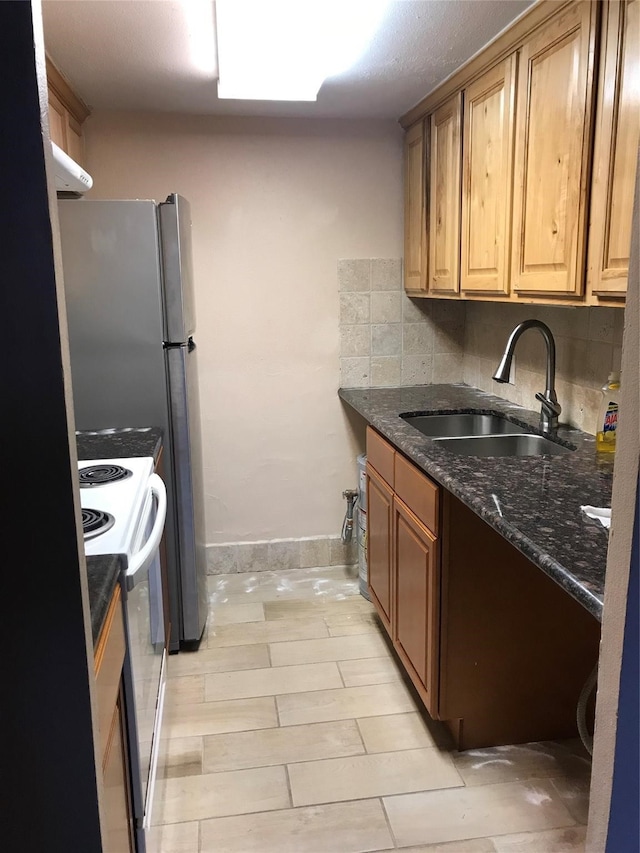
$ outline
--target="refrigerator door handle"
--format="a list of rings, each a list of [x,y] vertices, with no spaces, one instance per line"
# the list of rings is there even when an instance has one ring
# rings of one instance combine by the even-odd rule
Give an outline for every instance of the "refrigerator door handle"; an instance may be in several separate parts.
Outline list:
[[[166,340],[185,342],[195,329],[194,288],[193,282],[191,218],[190,207],[188,201],[177,194],[171,194],[166,201],[158,206],[158,213],[163,271],[163,292],[165,312],[164,324]]]
[[[205,626],[208,607],[204,521],[204,497],[201,428],[197,372],[197,349],[190,350],[186,340],[182,347],[167,348],[165,352],[169,382],[169,394],[171,403],[172,467],[176,474],[176,495],[182,605],[182,625],[181,642],[198,644]]]
[[[193,338],[194,337],[189,337],[187,347],[188,345],[188,352],[190,353],[196,349],[196,344]]]

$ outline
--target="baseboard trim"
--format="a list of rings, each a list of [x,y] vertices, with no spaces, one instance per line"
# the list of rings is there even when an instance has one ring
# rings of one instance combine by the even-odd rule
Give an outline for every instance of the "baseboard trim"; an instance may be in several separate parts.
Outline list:
[[[250,542],[231,542],[210,544],[206,546],[208,575],[297,569],[330,566],[353,566],[358,562],[357,545],[355,537],[345,545],[340,538],[323,536],[292,539],[279,539]]]

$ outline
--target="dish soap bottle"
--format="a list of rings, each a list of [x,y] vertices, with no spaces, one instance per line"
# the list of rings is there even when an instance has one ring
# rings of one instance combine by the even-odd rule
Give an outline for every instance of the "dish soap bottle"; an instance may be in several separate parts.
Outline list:
[[[616,446],[616,436],[617,430],[620,387],[620,375],[617,371],[609,374],[607,383],[602,388],[602,401],[599,408],[597,425],[596,442],[596,448],[598,452],[615,452]]]

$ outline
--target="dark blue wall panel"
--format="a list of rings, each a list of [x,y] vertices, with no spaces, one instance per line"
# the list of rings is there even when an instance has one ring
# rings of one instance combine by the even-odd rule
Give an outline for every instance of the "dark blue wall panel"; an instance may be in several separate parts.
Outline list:
[[[6,0],[0,3],[0,177],[0,321],[3,358],[0,374],[0,562],[2,577],[0,708],[1,751],[0,849],[9,853],[98,853],[102,850],[89,686],[94,655],[87,655],[81,581],[84,564],[79,557],[73,487],[77,475],[69,444],[69,422],[66,406],[52,233],[39,102],[31,2]]]
[[[639,483],[636,505],[636,514],[630,571],[621,676],[611,809],[606,849],[607,853],[637,853],[640,849],[640,738],[640,663],[639,659],[640,641],[639,611],[640,593],[640,487]]]

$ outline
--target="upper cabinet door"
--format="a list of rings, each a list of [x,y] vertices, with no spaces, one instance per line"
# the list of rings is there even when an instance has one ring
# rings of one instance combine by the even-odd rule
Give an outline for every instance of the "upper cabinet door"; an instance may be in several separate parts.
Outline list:
[[[508,294],[513,166],[514,110],[516,75],[516,58],[515,54],[487,72],[467,88],[464,95],[463,174],[461,256],[461,290]]]
[[[640,131],[640,0],[624,0],[607,4],[603,8],[602,50],[599,81],[593,176],[593,188],[589,237],[588,282],[589,293],[601,298],[624,296],[626,292],[631,238],[635,179]]]
[[[51,140],[65,152],[67,149],[67,115],[65,107],[50,89],[48,94],[49,108],[49,124]]]
[[[512,264],[512,283],[515,291],[574,295],[583,293],[586,220],[597,3],[576,2],[537,30],[522,47],[519,74],[516,132]]]
[[[426,146],[424,121],[409,129],[405,135],[404,150],[405,215],[404,286],[409,293],[419,294],[426,292],[427,280],[426,211],[426,185],[425,162]]]
[[[67,152],[72,159],[79,163],[84,162],[84,142],[81,125],[69,114],[67,113],[66,139],[67,143]]]
[[[437,109],[431,117],[430,148],[430,180],[429,251],[429,293],[455,294],[459,292],[460,214],[461,166],[461,118],[462,94],[458,93]]]
[[[48,90],[50,135],[52,140],[75,161],[81,164],[84,162],[84,152],[82,126],[89,114],[89,109],[72,89],[67,81],[47,56],[46,63]]]

